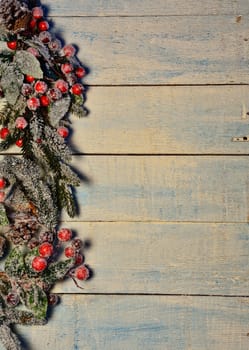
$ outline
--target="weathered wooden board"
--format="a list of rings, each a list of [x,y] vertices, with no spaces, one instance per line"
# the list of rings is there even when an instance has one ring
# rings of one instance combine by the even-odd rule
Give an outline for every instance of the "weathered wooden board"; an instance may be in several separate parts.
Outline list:
[[[248,66],[249,46],[248,42],[249,24],[244,16],[239,23],[236,16],[197,16],[193,17],[175,16],[165,17],[143,17],[139,18],[119,17],[109,17],[104,20],[100,18],[78,17],[73,20],[69,18],[56,18],[56,28],[60,28],[59,33],[69,42],[74,43],[80,47],[79,57],[90,70],[90,74],[86,78],[86,83],[98,85],[143,84],[147,85],[156,84],[210,84],[249,83]]]
[[[168,15],[218,15],[222,14],[229,15],[245,15],[249,12],[247,0],[240,0],[236,1],[232,0],[214,0],[204,1],[190,0],[186,1],[174,0],[156,0],[152,1],[146,0],[126,0],[125,2],[121,0],[112,1],[94,0],[79,0],[76,2],[70,2],[67,0],[58,0],[56,3],[49,0],[43,0],[42,4],[48,8],[50,14],[54,16],[123,16],[127,16]]]
[[[44,326],[30,328],[18,327],[25,341],[31,345],[24,349],[49,350],[59,349],[76,350],[125,350],[129,349],[144,350],[173,350],[219,350],[223,349],[230,350],[248,350],[249,312],[249,298],[191,297],[125,296],[63,296],[61,305],[57,307],[49,324]]]
[[[249,142],[231,142],[232,137],[249,135],[249,117],[246,113],[249,109],[249,86],[203,86],[199,87],[193,86],[184,87],[180,86],[129,87],[93,87],[88,92],[86,106],[90,109],[89,117],[82,119],[72,118],[73,126],[72,140],[74,152],[90,154],[247,154],[249,150]],[[11,148],[10,152],[19,152],[20,148]]]
[[[89,90],[86,104],[90,112],[89,117],[84,120],[73,118],[73,139],[75,148],[78,152],[91,154],[95,153],[102,154],[135,154],[139,153],[148,154],[208,154],[212,153],[219,154],[236,154],[249,152],[249,143],[231,142],[232,137],[249,135],[249,116],[245,113],[249,112],[249,86],[207,86],[169,87],[161,86],[159,87],[94,87]]]
[[[179,223],[175,224],[159,223],[84,223],[63,223],[63,227],[69,227],[76,231],[83,242],[88,243],[84,251],[85,261],[93,270],[93,278],[85,283],[81,283],[83,290],[76,287],[71,279],[56,286],[55,291],[67,293],[110,293],[175,294],[234,295],[249,295],[249,269],[248,265],[249,251],[249,229],[248,224],[185,224]]]
[[[174,156],[170,157],[160,156],[141,156],[137,157],[131,156],[76,156],[73,163],[82,173],[89,177],[90,183],[83,183],[77,192],[80,208],[80,214],[76,221],[165,221],[248,222],[248,185],[249,162],[247,156],[235,157],[218,156],[214,157],[206,156],[195,157],[191,156]]]

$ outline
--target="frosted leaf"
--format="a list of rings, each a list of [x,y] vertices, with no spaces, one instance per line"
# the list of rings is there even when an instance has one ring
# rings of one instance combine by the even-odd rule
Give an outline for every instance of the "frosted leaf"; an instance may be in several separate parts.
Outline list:
[[[16,52],[15,58],[15,62],[18,67],[23,74],[31,75],[35,78],[40,79],[43,77],[43,73],[40,66],[40,63],[34,55],[29,52],[22,50]]]
[[[59,121],[63,118],[68,111],[70,106],[71,100],[69,96],[68,96],[59,100],[52,104],[49,113],[49,117],[51,125],[54,127],[58,126]]]

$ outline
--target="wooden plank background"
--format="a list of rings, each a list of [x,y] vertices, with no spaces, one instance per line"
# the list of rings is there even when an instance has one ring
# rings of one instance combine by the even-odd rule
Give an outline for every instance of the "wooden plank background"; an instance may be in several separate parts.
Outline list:
[[[26,349],[109,350],[211,350],[248,350],[249,346],[249,257],[249,218],[248,142],[231,142],[233,137],[249,135],[249,92],[248,85],[249,41],[248,0],[217,0],[199,1],[193,0],[117,1],[81,0],[76,2],[44,0],[56,33],[78,46],[80,58],[90,71],[85,81],[89,85],[86,104],[90,112],[88,118],[73,121],[74,166],[85,176],[78,191],[79,215],[73,221],[64,216],[63,225],[72,227],[86,243],[85,254],[86,262],[93,270],[93,278],[84,284],[84,289],[78,289],[71,280],[56,286],[55,291],[62,295],[62,302],[51,313],[51,319],[47,326],[30,328],[18,327]]]

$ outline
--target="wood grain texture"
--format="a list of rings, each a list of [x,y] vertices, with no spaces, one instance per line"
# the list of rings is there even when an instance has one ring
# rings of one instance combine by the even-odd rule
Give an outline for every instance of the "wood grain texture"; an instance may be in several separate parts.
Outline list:
[[[225,0],[221,1],[217,0],[202,1],[192,0],[185,1],[175,0],[156,0],[152,1],[146,0],[126,0],[125,2],[121,0],[110,1],[96,0],[79,0],[76,2],[70,2],[67,0],[57,0],[56,3],[49,0],[45,0],[41,2],[49,8],[49,13],[53,16],[130,16],[175,15],[215,15],[219,14],[232,15],[245,15],[249,12],[247,0],[240,0],[236,1],[232,0]]]
[[[53,318],[47,326],[34,327],[30,329],[23,327],[18,327],[25,341],[29,341],[32,347],[24,349],[49,350],[59,349],[76,350],[125,350],[129,349],[144,350],[173,350],[219,350],[223,349],[230,350],[248,350],[248,344],[249,302],[248,298],[172,297],[138,296],[78,296],[63,296],[62,304],[56,308]]]
[[[86,282],[81,283],[83,290],[76,287],[71,279],[57,285],[54,291],[62,293],[109,293],[176,294],[233,295],[248,295],[249,287],[248,262],[249,240],[248,224],[189,224],[179,223],[175,224],[161,223],[81,223],[63,223],[63,227],[71,227],[88,247],[84,249],[85,261],[93,270],[93,278]]]
[[[116,156],[79,156],[74,158],[73,165],[90,178],[91,183],[83,183],[77,192],[81,214],[74,220],[79,221],[166,221],[247,222],[248,216],[248,178],[249,166],[248,157],[244,156],[238,157],[227,157],[223,156],[211,157],[207,156],[193,157],[174,156],[170,157],[158,156],[141,156],[137,157],[127,156],[120,157]]]
[[[249,46],[248,42],[249,22],[243,17],[238,24],[235,16],[173,16],[169,17],[149,17],[139,18],[119,17],[100,18],[78,17],[73,20],[69,18],[56,18],[56,28],[60,28],[59,34],[63,36],[67,42],[72,42],[80,47],[79,58],[91,71],[84,81],[89,84],[100,85],[130,85],[137,84],[142,85],[165,84],[213,84],[248,83],[248,66]]]
[[[249,86],[219,86],[157,87],[153,87],[93,87],[88,91],[86,104],[90,112],[89,117],[84,120],[73,118],[73,135],[74,147],[77,151],[92,154],[96,153],[101,154],[137,154],[141,153],[148,154],[208,154],[212,153],[219,154],[234,154],[249,153],[249,143],[231,142],[232,137],[249,135],[249,118],[246,113],[249,109]]]

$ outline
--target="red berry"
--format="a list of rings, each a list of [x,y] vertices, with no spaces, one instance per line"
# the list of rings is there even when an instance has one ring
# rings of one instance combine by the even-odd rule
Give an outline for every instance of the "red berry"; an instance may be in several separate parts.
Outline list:
[[[44,95],[40,97],[40,102],[41,106],[47,107],[50,103],[50,98],[49,100],[48,96]]]
[[[7,44],[8,48],[12,50],[16,50],[17,46],[17,41],[11,41],[7,42]]]
[[[9,129],[6,127],[4,127],[0,129],[0,138],[4,140],[4,139],[8,138],[7,137],[10,133]]]
[[[30,75],[26,75],[25,78],[26,82],[32,83],[35,79],[34,77]]]
[[[78,83],[73,85],[71,90],[73,94],[78,95],[82,94],[83,90],[84,92],[84,87],[82,86],[83,85]]]
[[[69,130],[65,127],[62,126],[58,128],[57,131],[59,135],[63,138],[66,138],[69,134]]]
[[[78,253],[75,255],[75,264],[78,265],[82,264],[84,259],[82,255]]]
[[[66,228],[63,228],[59,230],[57,234],[58,239],[61,241],[69,241],[72,237],[72,232],[71,230]]]
[[[4,191],[0,191],[0,202],[3,202],[5,199],[5,192]]]
[[[43,9],[40,7],[34,7],[32,10],[32,14],[33,18],[37,19],[41,19],[43,16]]]
[[[73,67],[72,64],[68,63],[64,63],[66,64],[62,64],[61,67],[61,71],[65,74],[67,74],[73,71]]]
[[[42,272],[47,266],[47,262],[44,258],[37,256],[32,260],[32,266],[33,270],[35,270],[37,272]]]
[[[49,28],[49,23],[46,21],[42,21],[38,23],[38,29],[41,31],[47,31]]]
[[[29,27],[31,30],[35,29],[36,25],[37,25],[37,21],[35,19],[31,19],[31,21],[29,23]]]
[[[40,256],[45,258],[46,257],[50,257],[53,253],[53,251],[54,249],[52,244],[47,242],[45,242],[40,245],[38,251],[39,249],[39,254]]]
[[[76,76],[79,78],[83,78],[85,76],[86,72],[84,68],[82,67],[78,67],[75,71]]]
[[[75,249],[73,247],[69,246],[65,248],[64,253],[67,258],[74,257],[76,252],[75,253]]]
[[[6,184],[6,182],[4,178],[0,178],[0,189],[1,189],[5,188]]]
[[[18,139],[15,143],[18,147],[22,147],[23,145],[23,139]]]
[[[76,51],[75,47],[72,45],[68,45],[64,46],[62,50],[65,56],[67,57],[71,57],[75,55]]]
[[[61,91],[62,93],[66,93],[68,90],[68,83],[62,79],[60,79],[55,82],[55,87]]]
[[[42,139],[40,138],[39,138],[36,140],[37,144],[41,144],[42,143]]]
[[[40,105],[40,100],[38,98],[34,97],[31,98],[27,100],[27,105],[30,110],[36,110]]]
[[[86,280],[89,276],[89,272],[88,268],[84,265],[80,265],[82,266],[77,267],[74,272],[75,277],[80,280]]]
[[[40,81],[40,80],[36,82],[34,87],[36,92],[42,94],[43,94],[47,91],[48,87],[47,85],[44,81]]]

